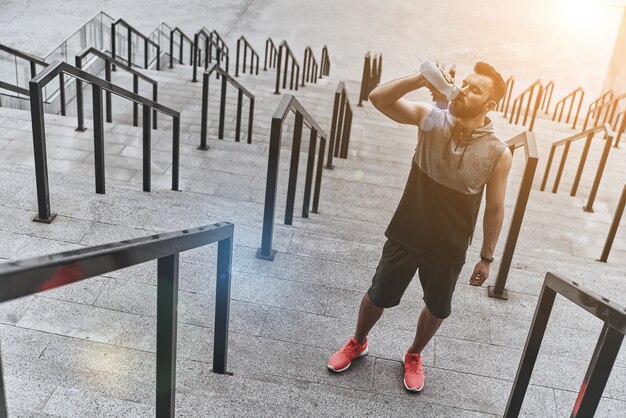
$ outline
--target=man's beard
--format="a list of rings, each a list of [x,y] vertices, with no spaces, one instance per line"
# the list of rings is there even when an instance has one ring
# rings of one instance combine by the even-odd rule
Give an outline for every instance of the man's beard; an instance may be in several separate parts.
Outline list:
[[[487,102],[471,107],[463,104],[459,101],[454,100],[450,103],[449,110],[452,115],[459,118],[468,119],[473,118],[481,114],[483,107]]]

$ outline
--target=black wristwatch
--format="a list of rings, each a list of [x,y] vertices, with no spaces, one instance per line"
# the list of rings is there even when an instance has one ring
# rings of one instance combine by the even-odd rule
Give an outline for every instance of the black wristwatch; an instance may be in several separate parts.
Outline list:
[[[480,255],[481,260],[488,263],[492,263],[494,260],[494,258],[489,258],[482,255]]]

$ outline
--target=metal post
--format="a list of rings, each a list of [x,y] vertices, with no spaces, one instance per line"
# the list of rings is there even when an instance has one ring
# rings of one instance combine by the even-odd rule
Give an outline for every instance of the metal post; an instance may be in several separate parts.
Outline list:
[[[620,199],[616,209],[604,247],[600,259],[597,261],[607,262],[608,257],[620,222],[626,205],[626,185],[624,185]]]
[[[111,54],[113,59],[117,58],[116,57],[116,24],[112,22],[111,27]],[[116,71],[116,67],[113,63],[112,67],[112,71]]]
[[[212,46],[209,42],[209,39],[205,37],[205,48],[204,67],[205,71],[208,67],[209,62],[211,62],[212,55],[211,50],[212,52]],[[218,60],[218,64],[219,66],[219,62]],[[219,77],[219,72],[218,75]]]
[[[148,40],[146,37],[144,40],[144,69],[148,69]],[[158,68],[157,69],[158,71]]]
[[[193,60],[192,81],[193,82],[197,82],[197,75],[198,55],[198,51],[199,35],[195,33],[194,38]]]
[[[605,144],[601,158],[598,167],[587,203],[584,209],[587,212],[593,212],[593,205],[599,186],[610,150],[613,137],[607,135],[605,139]]]
[[[237,40],[236,49],[236,60],[235,64],[236,66],[236,70],[235,77],[238,77],[239,75],[239,63],[240,49],[240,45],[241,39],[239,39]],[[245,71],[245,60],[244,62],[244,73]]]
[[[622,118],[621,122],[614,145],[615,148],[618,148],[619,143],[622,135],[626,129],[626,109],[622,114]]]
[[[150,105],[143,105],[143,178],[143,191],[147,192],[151,191],[151,119]]]
[[[579,103],[575,116],[573,124],[572,129],[575,129],[576,125],[578,121],[579,114],[584,96],[584,91],[581,91],[581,94]]]
[[[331,125],[331,130],[330,135],[328,152],[327,161],[325,168],[333,170],[334,166],[332,165],[333,155],[336,138],[336,133],[338,121],[339,105],[341,93],[335,92]]]
[[[557,146],[553,145],[550,150],[549,156],[544,174],[544,176],[540,187],[540,191],[544,191],[547,181],[550,170],[554,155],[556,147]]]
[[[112,122],[112,101],[111,92],[107,89],[105,95],[106,117],[106,121],[110,123]],[[105,63],[105,80],[110,83],[111,81],[111,62],[107,60]]]
[[[341,151],[339,157],[346,159],[348,158],[348,151],[353,115],[350,107],[347,107],[346,110],[347,111],[346,120],[343,133],[343,138],[341,142]]]
[[[276,77],[276,81],[275,90],[274,94],[280,94],[280,80],[281,66],[282,52],[283,48],[282,45],[279,49],[278,54],[277,68]]]
[[[0,358],[0,416],[4,417],[8,417],[8,414],[6,404],[6,399],[4,385],[3,374],[1,356]]]
[[[127,42],[128,52],[128,66],[132,68],[132,32],[129,26],[127,29],[127,34],[128,38]]]
[[[575,196],[586,161],[586,160],[591,143],[596,132],[591,132],[588,136],[584,146],[583,150],[579,164],[570,195],[571,196]]]
[[[250,144],[252,143],[253,121],[254,109],[254,104],[255,100],[254,98],[250,98],[249,114],[248,127],[248,138],[247,143]]]
[[[158,102],[158,83],[157,85],[156,83],[152,85],[153,89],[153,100],[154,102]],[[153,129],[157,130],[157,110],[153,108]]]
[[[298,65],[296,65],[295,86],[295,90],[297,91],[299,87],[298,88],[298,84],[297,80],[299,79],[300,71],[300,66]],[[295,65],[295,60],[294,63]],[[293,72],[292,75],[293,77]]]
[[[503,417],[517,417],[519,414],[539,351],[547,325],[556,295],[555,291],[546,286],[544,282],[527,339],[525,345],[517,372]]]
[[[304,194],[302,210],[302,218],[309,218],[309,211],[311,196],[313,178],[313,174],[315,159],[315,153],[317,137],[317,130],[311,129],[309,144],[306,173]]]
[[[236,122],[236,132],[235,141],[238,142],[240,141],[241,119],[242,117],[242,110],[243,92],[240,88],[238,91],[237,111]],[[224,80],[226,79],[224,76]]]
[[[341,140],[343,132],[343,129],[345,125],[345,115],[346,99],[345,90],[342,90],[341,95],[339,109],[339,114],[337,122],[337,127],[335,137],[334,157],[339,157],[339,149],[341,145]]]
[[[160,46],[158,45],[156,45],[156,55],[157,53],[156,60],[156,67],[157,71],[159,71],[161,67],[160,66],[160,55],[161,57],[160,50]]]
[[[197,149],[204,150],[208,150],[207,141],[207,134],[208,112],[209,81],[209,75],[205,72],[203,75],[202,96],[201,115],[201,141],[200,145]]]
[[[365,99],[366,102],[368,99],[367,97],[369,93],[366,93],[367,85],[369,85],[370,69],[370,57],[369,53],[365,55],[363,73],[362,77],[360,94],[359,99],[358,106],[362,107],[362,103]]]
[[[292,225],[294,207],[297,181],[298,170],[302,135],[303,120],[303,116],[300,112],[296,112],[294,126],[294,130],[289,173],[287,196],[284,223],[287,225]]]
[[[86,129],[84,125],[84,115],[83,92],[83,85],[82,80],[76,77],[76,93],[77,113],[78,125],[76,131],[84,132]],[[80,69],[82,68],[82,61],[80,57],[76,55],[75,61],[76,67]]]
[[[60,72],[59,76],[60,90],[59,89],[60,98],[61,114],[62,116],[66,116],[66,102],[65,89],[64,74]]]
[[[289,51],[286,46],[285,49],[284,63],[283,76],[283,83],[282,88],[285,89],[286,89],[287,77],[288,67],[289,55]]]
[[[173,38],[174,30],[170,31],[169,53],[170,57],[169,64],[170,69],[174,68],[173,67],[173,49],[174,45]],[[181,40],[181,46],[182,44],[182,38]],[[181,56],[182,58],[182,53]]]
[[[269,40],[270,39],[266,40],[265,50],[264,57],[264,71],[267,71],[268,52],[269,46]]]
[[[567,142],[565,145],[558,171],[556,177],[555,182],[553,186],[552,193],[556,193],[558,190],[559,185],[561,177],[569,150],[571,143],[572,142]]]
[[[535,103],[529,128],[529,131],[532,132],[536,118],[537,113],[539,109],[539,107],[540,101],[544,92],[543,86],[539,85],[539,88]]]
[[[311,213],[319,213],[318,208],[321,189],[321,183],[323,171],[323,162],[326,144],[326,138],[320,137],[320,143],[319,152],[317,162],[317,167],[315,185],[312,208]]]
[[[227,80],[227,76],[222,76],[221,88],[220,111],[219,119],[218,136],[219,139],[223,139],[224,137],[225,113],[226,105]]]
[[[133,126],[138,126],[138,121],[139,105],[137,102],[133,101]],[[139,94],[139,81],[138,76],[137,74],[133,74],[133,91],[135,94]]]
[[[291,71],[290,78],[290,90],[294,90],[294,84],[295,66],[295,60],[292,59]],[[296,87],[297,85],[297,78],[296,80]]]
[[[523,177],[510,225],[509,231],[505,245],[497,278],[494,286],[488,286],[488,295],[491,297],[508,300],[507,292],[505,286],[520,230],[535,174],[538,159],[535,157],[528,157],[527,159]]]
[[[172,190],[177,191],[179,190],[179,170],[180,148],[180,117],[173,117],[173,139],[172,162]]]
[[[276,202],[277,187],[279,167],[280,150],[282,131],[282,121],[278,118],[273,118],[271,124],[270,143],[268,155],[268,167],[266,185],[262,238],[261,248],[256,252],[256,257],[272,261],[274,258],[276,251],[272,249],[273,230],[274,222],[274,213]]]
[[[216,289],[215,314],[214,344],[213,349],[214,353],[213,360],[213,372],[220,374],[232,374],[227,372],[228,343],[230,299],[231,291],[232,260],[233,256],[233,235],[218,242],[217,268]]]
[[[174,417],[175,403],[177,334],[178,289],[179,253],[172,255],[158,259],[157,272],[157,315],[156,348],[156,417]]]
[[[243,58],[243,62],[242,71],[245,75],[246,72],[247,52],[248,48],[247,49],[247,44],[244,44]]]
[[[31,122],[32,126],[36,181],[37,189],[38,215],[33,219],[35,222],[50,223],[54,220],[57,214],[52,214],[50,208],[46,149],[45,136],[45,125],[42,92],[37,83],[29,81],[29,93],[31,104]]]
[[[95,175],[96,193],[101,194],[105,194],[105,185],[104,142],[104,121],[102,105],[102,88],[92,83],[93,115],[94,143]]]
[[[179,62],[182,66],[184,64],[183,60],[184,50],[184,38],[182,32],[180,33],[179,46]]]

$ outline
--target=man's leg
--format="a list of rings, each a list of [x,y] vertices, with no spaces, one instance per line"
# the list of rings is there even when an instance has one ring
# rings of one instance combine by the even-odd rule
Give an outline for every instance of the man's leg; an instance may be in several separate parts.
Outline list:
[[[384,310],[385,309],[375,305],[371,302],[366,291],[360,306],[359,314],[354,337],[359,344],[363,344],[367,335],[371,329],[380,318]]]
[[[444,319],[436,318],[425,305],[420,314],[418,321],[415,338],[413,342],[407,351],[409,354],[414,353],[421,354],[422,351],[427,344],[434,335],[442,323]]]

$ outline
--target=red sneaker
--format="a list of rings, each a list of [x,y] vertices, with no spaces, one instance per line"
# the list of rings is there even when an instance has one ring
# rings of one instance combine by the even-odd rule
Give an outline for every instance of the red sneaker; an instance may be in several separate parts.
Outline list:
[[[410,354],[405,352],[403,357],[404,373],[404,385],[407,390],[414,392],[419,392],[423,389],[424,383],[424,373],[422,363],[422,358],[420,354]]]
[[[338,351],[334,353],[330,359],[327,367],[334,372],[341,372],[349,368],[352,361],[356,358],[362,357],[366,355],[368,351],[368,341],[366,336],[364,344],[360,345],[356,339],[352,338]]]

